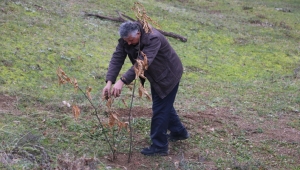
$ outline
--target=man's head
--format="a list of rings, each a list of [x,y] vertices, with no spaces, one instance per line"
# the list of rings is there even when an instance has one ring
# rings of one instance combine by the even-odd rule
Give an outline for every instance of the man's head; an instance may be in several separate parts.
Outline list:
[[[141,34],[139,30],[139,26],[135,23],[131,21],[128,21],[121,24],[119,30],[120,37],[124,39],[128,44],[129,45],[135,45],[139,43],[140,38]]]

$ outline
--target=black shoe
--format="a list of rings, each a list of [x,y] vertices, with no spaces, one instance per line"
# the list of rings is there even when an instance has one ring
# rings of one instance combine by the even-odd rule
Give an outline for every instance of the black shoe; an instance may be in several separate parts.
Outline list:
[[[155,147],[151,145],[152,146],[142,149],[141,153],[147,156],[167,156],[168,154],[168,148],[160,149]]]
[[[190,137],[187,131],[185,131],[184,135],[176,135],[168,134],[168,136],[167,136],[169,141],[171,142],[175,142],[179,140],[184,140],[189,138]]]

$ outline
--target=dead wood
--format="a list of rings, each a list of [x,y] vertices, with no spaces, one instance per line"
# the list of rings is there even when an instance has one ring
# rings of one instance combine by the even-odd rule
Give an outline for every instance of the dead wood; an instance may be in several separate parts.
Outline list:
[[[84,15],[89,16],[96,17],[96,18],[109,20],[117,22],[124,22],[128,20],[133,21],[137,21],[132,18],[118,11],[115,12],[117,12],[119,17],[110,17],[97,14],[93,14],[87,13]],[[159,32],[166,36],[174,38],[179,40],[183,42],[187,42],[187,38],[184,37],[175,33],[171,32],[166,32],[162,30],[158,29],[157,29]]]

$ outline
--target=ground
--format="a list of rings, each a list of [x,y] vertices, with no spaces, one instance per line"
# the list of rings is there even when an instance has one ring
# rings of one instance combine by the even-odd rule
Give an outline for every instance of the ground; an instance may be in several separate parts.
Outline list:
[[[299,153],[295,147],[299,144],[300,138],[300,130],[289,126],[290,118],[283,116],[277,119],[260,118],[256,120],[251,120],[251,118],[244,118],[237,114],[233,114],[233,109],[224,107],[217,107],[213,108],[208,108],[204,111],[190,112],[177,111],[180,117],[191,135],[190,139],[173,143],[169,145],[170,152],[168,156],[151,158],[144,156],[139,153],[139,149],[134,149],[129,164],[128,161],[128,153],[118,153],[117,157],[114,161],[110,161],[109,155],[98,160],[105,163],[106,167],[125,169],[155,169],[163,166],[162,162],[169,166],[171,165],[175,168],[179,169],[190,162],[194,164],[205,165],[205,169],[217,169],[216,164],[209,158],[218,157],[218,154],[226,154],[222,152],[218,152],[218,148],[208,148],[203,150],[203,146],[201,146],[201,142],[207,140],[207,137],[211,137],[214,140],[218,139],[220,143],[225,145],[229,143],[233,144],[236,140],[236,145],[241,141],[239,137],[243,136],[243,140],[249,148],[253,148],[253,156],[261,160],[272,160],[272,157],[279,154],[297,157]],[[16,97],[4,95],[0,95],[0,114],[4,114],[8,112],[15,114],[22,114],[16,107],[18,101]],[[151,118],[151,108],[134,107],[132,111],[133,117],[138,118]],[[148,146],[149,142],[138,134],[134,134],[134,141],[133,146]],[[262,144],[267,141],[281,141],[274,143],[275,150],[270,151]],[[120,109],[116,111],[121,115],[129,114],[127,109]],[[233,147],[229,147],[227,152],[239,152]],[[300,160],[295,159],[295,164],[300,164]],[[86,163],[89,159],[84,159]],[[244,165],[235,165],[239,167]]]

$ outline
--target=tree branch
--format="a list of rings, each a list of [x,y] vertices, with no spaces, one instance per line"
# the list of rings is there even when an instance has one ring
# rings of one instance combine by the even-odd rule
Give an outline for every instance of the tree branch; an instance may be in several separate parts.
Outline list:
[[[117,22],[123,22],[127,21],[126,19],[130,20],[131,21],[137,21],[132,18],[118,11],[115,12],[117,12],[119,17],[111,17],[95,14],[86,13],[85,15],[88,16],[96,17],[96,18],[109,20]],[[166,36],[174,38],[179,40],[183,42],[187,42],[187,38],[184,37],[175,33],[171,32],[166,32],[162,30],[158,29],[157,29],[160,33]]]
[[[84,15],[89,16],[93,16],[100,19],[105,19],[118,22],[122,22],[126,21],[126,20],[120,17],[116,18],[104,16],[96,14],[88,14],[88,13]]]

